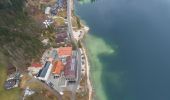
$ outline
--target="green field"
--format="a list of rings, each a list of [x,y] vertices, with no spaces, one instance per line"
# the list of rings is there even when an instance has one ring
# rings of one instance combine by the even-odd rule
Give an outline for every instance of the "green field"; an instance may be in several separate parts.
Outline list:
[[[6,72],[6,70],[5,65],[4,67],[1,63],[0,65],[0,74],[1,72],[0,76],[0,80],[1,78],[0,83],[0,100],[19,100],[20,95],[21,91],[19,88],[17,88],[9,90],[5,90],[3,86],[4,86],[4,83],[7,77]]]

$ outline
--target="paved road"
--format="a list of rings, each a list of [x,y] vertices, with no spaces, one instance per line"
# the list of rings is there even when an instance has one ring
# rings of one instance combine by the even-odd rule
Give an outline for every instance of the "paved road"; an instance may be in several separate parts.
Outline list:
[[[71,39],[75,44],[78,48],[77,41],[74,39],[73,34],[72,21],[71,22],[72,15],[73,5],[72,4],[72,0],[67,0],[67,13],[68,27],[68,32]],[[72,98],[70,99],[75,100],[76,91],[78,86],[80,82],[81,74],[81,54],[79,48],[77,53],[78,53],[76,60],[77,58],[77,69],[78,67],[77,71],[77,75],[78,79],[75,85],[73,86],[72,91]]]
[[[72,7],[71,1],[72,2],[71,0],[67,0],[67,13],[68,27],[68,31],[70,37],[72,37],[70,38],[74,40],[73,35],[73,31],[71,17],[72,19],[72,14],[71,13],[73,12],[71,12],[73,8]]]

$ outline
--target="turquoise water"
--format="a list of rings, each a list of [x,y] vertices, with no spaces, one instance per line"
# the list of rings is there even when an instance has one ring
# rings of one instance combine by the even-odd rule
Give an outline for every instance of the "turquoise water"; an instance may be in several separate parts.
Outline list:
[[[91,29],[85,40],[86,41],[89,57],[91,64],[91,73],[95,89],[96,96],[97,96],[96,100],[170,100],[170,1],[168,0],[98,0],[91,2],[88,0],[83,0],[87,2],[81,2],[81,4],[75,3],[76,13],[82,18]]]

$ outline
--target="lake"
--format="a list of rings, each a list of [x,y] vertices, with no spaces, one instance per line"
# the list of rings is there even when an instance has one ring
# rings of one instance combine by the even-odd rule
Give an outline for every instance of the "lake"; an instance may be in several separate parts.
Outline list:
[[[89,58],[91,65],[91,76],[95,90],[96,100],[170,100],[170,1],[168,0],[97,0],[92,2],[89,0],[81,0],[81,3],[75,2],[75,12],[90,28],[89,32],[85,39],[88,51]]]

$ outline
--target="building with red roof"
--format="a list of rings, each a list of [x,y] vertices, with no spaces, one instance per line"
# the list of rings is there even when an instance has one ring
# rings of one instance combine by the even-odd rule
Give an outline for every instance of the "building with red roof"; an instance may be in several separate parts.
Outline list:
[[[42,64],[40,63],[33,63],[32,62],[31,67],[37,67],[35,68],[42,67]]]
[[[61,57],[65,57],[73,55],[72,54],[72,47],[62,47],[58,48],[58,56]]]
[[[33,75],[35,75],[40,71],[38,70],[42,69],[43,65],[40,63],[38,62],[34,63],[36,62],[32,63],[30,67],[28,67],[28,71]]]
[[[60,61],[56,61],[54,64],[53,68],[53,72],[51,73],[58,75],[60,75],[63,70],[64,70],[64,66],[62,62],[63,61],[58,60]]]

